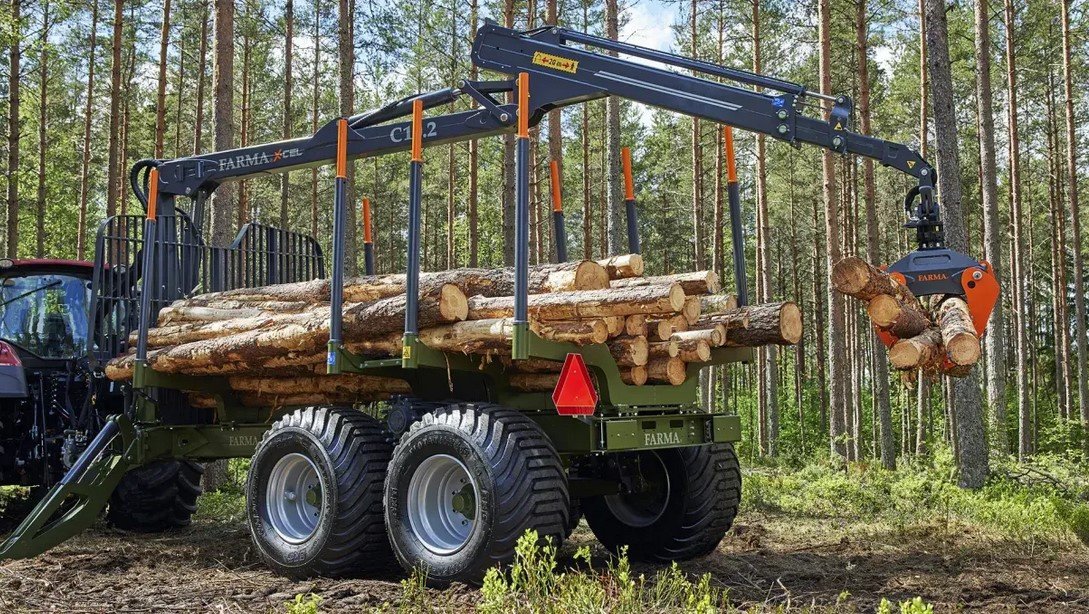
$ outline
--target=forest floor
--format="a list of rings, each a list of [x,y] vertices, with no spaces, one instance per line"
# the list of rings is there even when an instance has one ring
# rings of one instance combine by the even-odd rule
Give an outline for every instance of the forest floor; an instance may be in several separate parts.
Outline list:
[[[710,574],[710,584],[734,607],[746,610],[875,611],[883,597],[896,604],[919,596],[937,611],[968,610],[1054,612],[1089,611],[1089,550],[1070,534],[1048,529],[1046,520],[1030,529],[1020,529],[1018,513],[973,523],[957,512],[957,502],[949,499],[929,510],[907,510],[904,514],[856,513],[855,505],[874,507],[840,484],[831,491],[806,494],[827,497],[803,511],[789,499],[792,482],[748,474],[755,501],[747,505],[714,555],[679,565],[691,579]],[[320,611],[333,612],[351,610],[466,611],[481,603],[482,592],[459,584],[442,591],[414,589],[399,570],[366,579],[293,581],[274,575],[258,561],[242,516],[242,500],[236,493],[211,496],[189,530],[153,537],[123,534],[100,525],[37,559],[0,563],[0,607],[4,611],[129,612],[150,611],[285,612],[298,594],[320,596]],[[575,552],[580,546],[589,546],[595,575],[608,568],[607,557],[583,523],[557,557],[559,569],[586,568]],[[659,569],[632,563],[632,572],[653,577]],[[1038,503],[1017,495],[1029,509]],[[869,484],[884,498],[891,492]]]

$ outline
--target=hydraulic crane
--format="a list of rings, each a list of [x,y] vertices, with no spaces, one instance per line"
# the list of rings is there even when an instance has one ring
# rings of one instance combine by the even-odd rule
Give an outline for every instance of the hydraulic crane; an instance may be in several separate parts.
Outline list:
[[[191,200],[186,218],[196,230],[202,227],[206,201],[222,182],[328,164],[336,164],[328,372],[405,373],[423,366],[446,368],[450,365],[415,339],[418,294],[422,152],[425,147],[507,133],[517,135],[515,306],[512,357],[562,360],[569,350],[542,342],[527,329],[529,130],[551,110],[609,96],[616,96],[800,145],[811,144],[839,153],[865,156],[914,178],[917,183],[905,197],[906,227],[914,230],[918,248],[890,267],[916,295],[947,294],[966,296],[978,328],[984,326],[998,292],[975,296],[974,289],[984,278],[993,283],[991,266],[945,247],[933,167],[909,146],[850,131],[851,99],[810,91],[800,84],[555,27],[518,32],[488,21],[476,34],[471,57],[478,67],[508,76],[508,80],[464,81],[459,86],[411,96],[371,111],[329,122],[312,136],[171,160],[142,160],[132,168],[133,193],[147,208],[144,246],[161,243],[165,232],[155,220],[176,210],[179,197]],[[146,368],[148,328],[156,321],[152,297],[158,249],[143,249],[143,282],[137,340],[134,408],[111,419],[62,480],[0,549],[0,557],[32,556],[64,540],[90,524],[126,470],[157,458],[206,459],[248,455],[268,427],[268,422],[198,425],[164,425],[147,389],[199,390],[208,383],[188,376],[166,377]],[[411,151],[408,234],[407,301],[403,358],[362,361],[340,344],[346,234],[345,168],[350,159]],[[600,377],[601,403],[611,409],[596,417],[603,425],[616,411],[639,412],[641,408],[688,408],[694,403],[695,382],[673,390],[622,386],[607,350],[599,360],[590,349],[587,361]],[[734,441],[730,416],[689,415],[675,420],[702,443]],[[426,117],[424,112],[466,96],[475,101],[474,109]],[[740,238],[736,177],[730,176],[731,213],[736,249]],[[735,270],[740,286],[745,276],[743,253],[735,250]],[[573,449],[570,454],[609,451],[603,437],[599,448]],[[827,118],[813,112],[813,99],[827,107]],[[628,209],[634,209],[634,190],[627,189]],[[649,413],[645,425],[665,418]],[[576,422],[565,422],[557,428],[576,428]],[[628,234],[637,252],[637,234]],[[511,93],[514,103],[499,99]],[[720,362],[739,359],[734,353]]]

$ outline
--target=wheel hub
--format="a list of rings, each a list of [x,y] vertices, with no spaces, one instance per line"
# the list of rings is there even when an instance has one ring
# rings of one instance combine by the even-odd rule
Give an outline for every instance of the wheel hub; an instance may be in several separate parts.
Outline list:
[[[656,452],[645,452],[636,457],[631,470],[635,473],[629,477],[630,488],[622,489],[621,494],[604,496],[605,504],[619,520],[629,526],[642,528],[650,526],[660,519],[666,510],[670,499],[671,489],[669,474],[661,457]]]
[[[410,526],[414,535],[428,550],[441,555],[449,555],[461,549],[470,539],[479,519],[479,511],[477,507],[477,487],[464,464],[453,456],[438,454],[425,459],[416,469],[410,479],[407,496],[407,513]]]
[[[266,520],[275,533],[283,540],[293,544],[303,543],[314,534],[321,518],[322,487],[320,474],[312,460],[300,453],[290,453],[279,459],[270,472],[266,487],[265,512]]]

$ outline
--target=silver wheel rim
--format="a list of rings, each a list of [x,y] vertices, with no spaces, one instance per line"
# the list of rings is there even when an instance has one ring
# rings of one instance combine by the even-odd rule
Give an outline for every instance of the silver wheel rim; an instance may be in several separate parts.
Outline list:
[[[645,528],[653,524],[661,518],[669,503],[671,488],[669,473],[664,462],[657,453],[651,452],[641,455],[640,465],[643,478],[659,486],[657,491],[611,495],[605,496],[604,500],[607,507],[618,520],[631,527]]]
[[[407,496],[407,509],[410,526],[416,538],[431,552],[441,555],[449,555],[461,549],[469,540],[479,519],[478,492],[477,486],[463,463],[451,455],[439,454],[425,459],[417,468],[410,479]]]
[[[298,453],[290,453],[278,460],[271,470],[266,487],[266,503],[268,523],[280,538],[289,543],[296,544],[304,542],[314,534],[319,523],[322,511],[322,481],[315,465],[308,456]]]

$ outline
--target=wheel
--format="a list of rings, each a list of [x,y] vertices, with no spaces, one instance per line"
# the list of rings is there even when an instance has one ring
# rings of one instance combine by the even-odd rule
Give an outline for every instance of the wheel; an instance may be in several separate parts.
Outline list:
[[[694,558],[712,552],[730,527],[736,515],[741,496],[741,475],[738,461],[731,444],[713,444],[701,446],[628,453],[619,458],[623,486],[621,494],[591,497],[580,500],[584,515],[590,528],[601,543],[616,552],[626,545],[631,557],[641,560],[664,562]]]
[[[382,515],[382,485],[392,447],[386,431],[377,420],[352,408],[315,407],[297,410],[279,420],[266,432],[254,453],[246,486],[248,524],[256,547],[263,560],[279,573],[296,578],[318,575],[339,576],[389,567],[392,561]]]
[[[107,513],[107,523],[122,530],[145,532],[157,532],[189,526],[201,489],[202,464],[184,460],[163,460],[138,467],[125,474],[111,496]]]
[[[550,539],[557,547],[564,537],[569,515],[567,477],[554,447],[536,423],[518,411],[487,404],[453,404],[432,410],[411,426],[394,451],[385,486],[386,521],[395,555],[405,569],[422,568],[430,585],[440,586],[456,581],[479,583],[488,567],[513,561],[516,542],[528,529],[536,530],[541,540]]]

